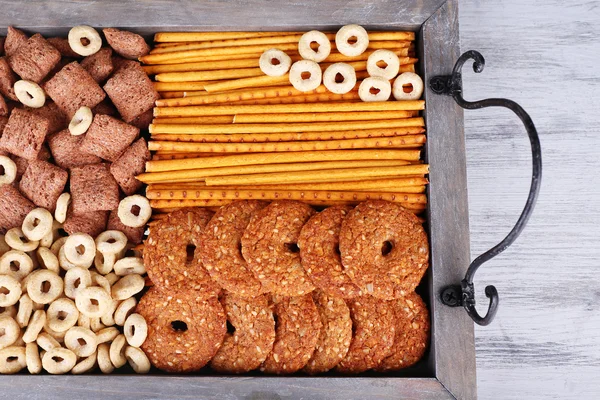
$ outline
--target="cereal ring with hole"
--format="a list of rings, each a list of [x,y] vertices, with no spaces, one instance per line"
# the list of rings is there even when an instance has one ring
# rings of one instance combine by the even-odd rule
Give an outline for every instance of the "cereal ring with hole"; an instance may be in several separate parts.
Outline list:
[[[17,311],[17,307],[14,306],[16,305],[10,305],[12,306],[8,306],[4,307],[0,306],[0,316],[9,316],[15,318],[18,312]]]
[[[36,343],[37,343],[39,347],[46,351],[48,351],[52,349],[57,347],[61,347],[59,342],[49,334],[46,332],[41,332],[36,339]]]
[[[68,208],[71,202],[71,197],[70,193],[62,193],[57,200],[54,218],[61,224],[65,222],[67,215]]]
[[[74,302],[68,298],[60,298],[51,303],[47,310],[47,325],[53,330],[57,332],[66,332],[77,323],[79,316],[79,312]]]
[[[369,44],[369,37],[367,31],[360,25],[353,24],[344,26],[338,30],[335,37],[336,49],[342,54],[349,57],[353,57],[358,56],[366,50]]]
[[[111,285],[109,281],[106,278],[95,271],[94,270],[90,270],[91,277],[93,285],[98,286],[102,288],[109,293],[110,293],[111,289]]]
[[[131,274],[125,276],[115,283],[112,287],[111,291],[113,299],[119,300],[123,300],[133,296],[138,293],[142,291],[145,285],[145,279],[141,275],[137,274]]]
[[[0,275],[0,307],[7,307],[15,305],[20,299],[22,293],[22,289],[20,283],[13,276],[7,275]]]
[[[108,274],[103,277],[108,281],[111,286],[115,284],[120,278],[121,277],[117,276],[114,272],[112,272]]]
[[[22,104],[28,107],[33,108],[40,108],[44,106],[46,99],[46,95],[43,89],[36,83],[31,81],[25,80],[20,80],[14,83],[14,91],[17,98]]]
[[[68,271],[72,269],[77,267],[81,267],[83,268],[85,266],[79,266],[75,264],[70,262],[67,258],[65,254],[65,250],[64,245],[60,249],[58,253],[58,258],[60,267],[66,271]]]
[[[66,272],[64,280],[64,290],[67,297],[71,299],[75,299],[80,292],[84,289],[91,286],[92,284],[91,274],[90,271],[82,267],[74,267]]]
[[[24,328],[28,325],[30,320],[33,313],[33,302],[27,294],[23,294],[19,301],[18,308],[18,312],[15,319],[18,324],[20,328]]]
[[[54,241],[54,237],[52,229],[41,239],[40,240],[38,249],[42,247],[44,247],[48,249],[50,248]],[[53,225],[56,221],[53,220]]]
[[[46,322],[46,314],[44,310],[36,310],[33,315],[27,327],[22,339],[26,343],[30,343],[36,341],[39,334],[42,330]]]
[[[101,331],[101,330],[106,328],[106,327],[103,323],[102,325],[101,318],[99,317],[95,317],[90,319],[90,328],[94,333]]]
[[[78,266],[89,268],[93,263],[96,252],[96,247],[94,239],[89,234],[81,233],[76,233],[67,237],[67,239],[63,247],[65,256],[68,261]]]
[[[114,269],[115,273],[119,276],[123,276],[131,274],[145,274],[146,272],[142,258],[138,257],[126,257],[117,261],[114,265]]]
[[[22,231],[26,238],[31,241],[39,241],[47,235],[52,233],[53,216],[49,211],[43,208],[35,208],[27,214],[22,224]]]
[[[98,344],[110,342],[114,340],[120,333],[120,331],[115,327],[106,327],[106,328],[99,330],[96,334]]]
[[[36,251],[36,257],[41,267],[52,271],[58,274],[60,272],[60,268],[58,258],[52,252],[49,248],[43,247],[39,247]]]
[[[95,368],[97,358],[97,354],[95,351],[93,354],[87,357],[80,361],[75,365],[71,371],[72,374],[77,375],[85,373],[90,371]]]
[[[98,272],[102,274],[107,275],[112,271],[117,258],[117,254],[109,253],[103,253],[98,250],[94,259],[94,265]]]
[[[370,76],[375,77],[381,77],[390,80],[396,77],[400,69],[400,61],[398,56],[392,51],[385,49],[379,49],[370,54],[367,60],[367,70]],[[385,66],[380,66],[381,63]]]
[[[322,72],[320,66],[316,62],[308,60],[301,60],[296,62],[291,66],[289,74],[289,81],[298,91],[307,92],[313,90],[320,86],[322,79]]]
[[[91,327],[91,318],[87,317],[87,316],[80,312],[79,315],[77,323],[78,326],[84,327],[90,329]]]
[[[110,343],[102,343],[98,345],[97,354],[97,359],[98,365],[102,373],[106,374],[110,374],[114,371],[114,367],[110,359]]]
[[[14,250],[18,250],[24,252],[28,252],[36,250],[39,245],[39,241],[31,241],[27,239],[23,232],[21,228],[16,227],[7,231],[5,238],[6,243]]]
[[[54,242],[50,248],[50,251],[58,257],[59,257],[60,250],[63,246],[66,241],[67,237],[60,237]],[[60,257],[59,259],[59,266],[60,264]]]
[[[331,65],[326,69],[323,75],[323,84],[330,92],[338,94],[344,94],[350,92],[355,86],[357,81],[355,69],[347,63],[339,62]]]
[[[282,76],[286,74],[289,70],[291,65],[291,58],[284,52],[275,48],[273,48],[268,50],[264,51],[259,60],[259,66],[262,72],[269,76]]]
[[[43,328],[43,331],[48,333],[49,334],[60,343],[64,343],[64,337],[66,333],[66,331],[62,332],[58,332],[53,330],[49,327],[48,320],[48,318],[46,318],[46,322]]]
[[[42,358],[42,366],[47,372],[54,375],[59,374],[65,374],[71,371],[77,362],[77,356],[71,350],[59,347],[46,352]]]
[[[116,309],[114,315],[114,320],[117,325],[122,326],[125,324],[126,318],[133,313],[137,305],[137,301],[134,297],[130,297],[119,304]]]
[[[118,209],[118,216],[121,222],[126,226],[136,228],[144,226],[151,217],[152,211],[149,200],[145,197],[140,195],[133,195],[124,198],[119,204]]]
[[[0,350],[0,374],[15,374],[19,372],[26,367],[26,354],[25,347],[15,346],[11,346]]]
[[[148,331],[147,325],[146,321],[142,315],[135,313],[129,316],[125,322],[123,330],[124,334],[129,345],[135,347],[139,347],[143,344],[146,339]]]
[[[2,174],[0,174],[0,185],[5,184],[11,184],[15,181],[17,174],[17,168],[15,162],[7,156],[2,155],[0,158],[0,167],[2,167]]]
[[[416,100],[420,99],[423,93],[424,85],[422,80],[420,76],[415,73],[409,72],[404,72],[398,76],[394,82],[393,87],[393,95],[396,100]],[[404,86],[407,86],[408,92],[406,91]]]
[[[76,326],[69,329],[66,333],[64,342],[66,347],[73,352],[79,357],[87,357],[96,352],[97,346],[97,338],[95,333],[91,330],[86,328]]]
[[[107,254],[117,254],[124,250],[127,245],[127,236],[123,232],[116,230],[109,230],[102,233],[96,237],[95,241],[97,250],[102,253]]]
[[[390,97],[391,93],[391,85],[389,81],[384,78],[378,77],[368,77],[363,80],[360,84],[358,93],[361,100],[365,102],[379,102],[388,101]]]
[[[22,251],[15,250],[11,250],[0,256],[0,274],[10,275],[19,280],[23,280],[33,271],[34,267],[31,257]]]
[[[79,136],[87,132],[92,122],[93,118],[92,110],[88,107],[84,106],[78,109],[73,116],[68,126],[68,130],[72,136]]]
[[[40,304],[48,304],[55,300],[63,293],[64,285],[62,278],[53,271],[42,269],[34,272],[30,275],[31,277],[27,283],[27,293],[32,300]]]
[[[102,46],[102,39],[96,30],[89,26],[76,26],[71,29],[68,34],[68,39],[69,45],[74,52],[82,56],[89,56],[94,54],[100,50]],[[87,45],[83,43],[84,38],[87,42]]]
[[[42,365],[39,350],[37,343],[28,343],[25,348],[26,350],[25,354],[26,362],[26,366],[30,374],[39,374],[42,369]]]
[[[107,312],[101,317],[101,321],[104,325],[108,326],[112,326],[115,325],[114,316],[115,311],[118,306],[121,302],[118,300],[113,300]]]
[[[128,362],[125,356],[126,340],[125,335],[121,334],[114,339],[110,346],[109,353],[110,359],[115,368],[119,368],[123,366]]]
[[[104,289],[97,287],[87,287],[78,292],[75,299],[76,305],[79,311],[90,318],[99,318],[106,313],[110,306],[112,301],[111,297]]]
[[[128,346],[125,351],[125,356],[129,364],[136,373],[141,374],[145,374],[149,372],[151,367],[150,361],[144,352],[138,348],[132,346]]]
[[[313,30],[303,34],[299,40],[298,45],[298,51],[303,59],[318,62],[324,61],[329,55],[331,51],[331,43],[328,37],[323,33],[317,30]],[[317,44],[317,50],[315,51],[312,47],[313,42]]]
[[[21,332],[19,325],[15,320],[9,316],[2,316],[0,319],[0,349],[8,347],[14,344],[18,339]]]

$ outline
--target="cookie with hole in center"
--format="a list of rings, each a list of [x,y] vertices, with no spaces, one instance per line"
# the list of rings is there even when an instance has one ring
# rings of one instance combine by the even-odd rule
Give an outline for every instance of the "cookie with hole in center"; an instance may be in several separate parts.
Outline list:
[[[311,207],[301,202],[286,200],[282,201],[274,201],[269,205],[255,213],[250,220],[242,238],[242,254],[248,266],[261,283],[266,291],[283,296],[300,296],[315,290],[313,285],[302,267],[297,241],[302,227],[315,212]]]
[[[217,297],[212,297],[207,300],[197,295],[195,291],[174,291],[170,294],[162,292],[152,287],[141,299],[135,311],[145,318],[148,328],[147,338],[141,347],[148,357],[153,366],[167,372],[185,373],[199,370],[207,364],[217,352],[221,346],[227,330],[225,313]]]
[[[400,298],[413,292],[421,280],[428,266],[429,258],[429,251],[427,235],[418,218],[412,213],[395,203],[384,201],[367,201],[360,204],[348,213],[342,224],[340,235],[341,260],[349,277],[365,294],[388,300]]]

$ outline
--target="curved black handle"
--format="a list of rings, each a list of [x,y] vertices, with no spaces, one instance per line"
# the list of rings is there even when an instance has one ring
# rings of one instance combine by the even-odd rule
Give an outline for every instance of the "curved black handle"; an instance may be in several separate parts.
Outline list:
[[[479,109],[489,107],[505,107],[513,111],[520,119],[524,125],[530,140],[532,155],[532,178],[529,194],[524,208],[518,220],[513,228],[501,242],[478,257],[470,264],[460,287],[450,286],[443,289],[442,294],[442,303],[451,306],[463,306],[473,321],[480,325],[487,325],[494,319],[499,303],[499,297],[496,288],[492,285],[485,287],[485,294],[490,299],[488,311],[484,317],[480,316],[476,309],[473,280],[475,274],[479,267],[508,248],[517,238],[524,228],[531,215],[540,190],[542,169],[541,147],[537,131],[531,118],[523,108],[512,100],[497,98],[493,98],[471,102],[464,99],[462,95],[462,67],[468,60],[473,59],[473,69],[475,73],[481,73],[485,65],[485,60],[479,52],[471,50],[461,55],[454,66],[451,76],[435,76],[430,81],[430,87],[435,93],[451,95],[459,106],[466,109]]]

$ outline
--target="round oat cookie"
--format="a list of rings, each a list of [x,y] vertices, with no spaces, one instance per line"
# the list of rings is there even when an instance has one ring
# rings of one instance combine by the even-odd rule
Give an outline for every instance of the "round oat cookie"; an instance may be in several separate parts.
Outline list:
[[[184,291],[174,291],[170,294],[151,288],[140,300],[135,311],[145,318],[148,328],[147,338],[141,347],[153,365],[166,372],[188,372],[197,371],[208,363],[220,348],[226,333],[226,318],[223,308],[216,297],[212,297],[207,300],[197,295],[198,292],[192,290]]]
[[[422,358],[426,350],[429,340],[430,324],[429,313],[425,304],[419,295],[413,292],[405,297],[395,300],[390,301],[388,303],[394,312],[396,324],[396,332],[391,354],[380,363],[376,370],[383,372],[390,371],[395,371],[412,366]]]
[[[265,290],[281,296],[299,296],[310,292],[315,289],[303,269],[297,244],[298,238],[303,225],[315,212],[311,207],[301,202],[286,200],[282,201],[275,201],[253,215],[242,237],[242,254],[252,272],[261,282]]]
[[[189,208],[175,211],[169,214],[168,217],[150,228],[150,233],[145,243],[143,254],[144,265],[151,280],[156,288],[167,293],[171,293],[181,290],[185,291],[194,289],[206,298],[218,295],[219,287],[210,277],[207,271],[203,267],[200,256],[200,245],[202,231],[213,215],[211,211],[201,208]]]
[[[363,372],[375,367],[385,358],[389,356],[393,345],[395,334],[395,326],[393,310],[386,301],[370,296],[363,296],[358,298],[347,300],[353,324],[353,335],[348,352],[343,360],[337,365],[336,371],[347,374],[355,374]]]
[[[243,200],[234,202],[221,208],[212,218],[203,231],[200,243],[200,256],[203,265],[214,281],[226,290],[232,293],[247,297],[253,297],[264,293],[261,283],[248,268],[247,264],[241,253],[241,238],[253,214],[257,211],[267,206],[267,202],[255,200]]]
[[[298,241],[302,265],[305,271],[315,286],[332,296],[336,296],[344,298],[353,298],[361,295],[360,289],[352,282],[342,266],[339,248],[339,234],[343,219],[353,207],[347,206],[332,206],[311,217],[302,229]]]
[[[386,300],[399,298],[413,292],[418,285],[428,266],[429,257],[428,240],[423,227],[416,216],[395,203],[384,201],[368,201],[360,204],[348,213],[342,224],[340,235],[340,247],[342,262],[349,277],[364,293]]]
[[[348,352],[352,337],[352,322],[349,309],[344,300],[340,298],[328,295],[322,291],[317,290],[312,293],[313,299],[318,309],[322,325],[322,327],[315,351],[308,363],[303,370],[310,374],[316,374],[326,372],[338,365]]]
[[[275,339],[275,323],[272,311],[269,304],[269,296],[261,295],[251,298],[246,298],[232,293],[226,292],[220,299],[226,313],[229,324],[234,328],[233,333],[227,333],[223,344],[210,363],[211,368],[218,372],[229,373],[244,373],[258,368],[271,352]]]
[[[316,347],[322,326],[318,310],[310,294],[301,296],[291,297],[275,296],[273,297],[276,326],[276,335],[273,349],[259,369],[263,372],[273,374],[291,374],[303,368],[309,361]]]

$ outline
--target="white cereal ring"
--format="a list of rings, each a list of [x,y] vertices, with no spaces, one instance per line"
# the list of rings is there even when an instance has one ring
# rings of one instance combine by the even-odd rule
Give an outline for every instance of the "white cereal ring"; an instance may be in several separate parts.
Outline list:
[[[109,293],[111,292],[111,285],[110,283],[105,277],[93,270],[90,270],[91,277],[93,285],[101,287]]]
[[[102,39],[96,30],[89,26],[75,26],[69,31],[68,38],[69,45],[74,52],[82,56],[87,56],[92,55],[99,51],[102,46]],[[88,43],[84,44],[81,39],[86,39]]]
[[[41,267],[52,271],[58,274],[60,272],[60,268],[58,259],[56,255],[54,255],[50,249],[45,247],[39,247],[36,252],[36,257]]]
[[[143,344],[147,337],[148,329],[146,321],[142,315],[135,313],[129,316],[125,322],[123,330],[124,334],[129,345],[135,347],[139,347]]]
[[[71,197],[70,193],[62,193],[57,200],[54,218],[61,224],[65,222],[68,208],[71,202]]]
[[[66,331],[62,332],[58,332],[51,329],[48,324],[48,318],[46,319],[46,323],[44,326],[43,331],[48,333],[49,334],[60,343],[64,343],[64,337],[66,333]]]
[[[52,233],[53,217],[49,211],[43,208],[35,208],[27,214],[22,224],[22,231],[26,238],[32,241],[39,241],[47,235]]]
[[[19,301],[17,314],[15,318],[16,321],[20,327],[20,328],[24,328],[28,325],[34,310],[33,309],[33,302],[27,294],[23,294]]]
[[[9,245],[6,243],[4,234],[0,234],[0,255],[11,249]]]
[[[94,265],[99,273],[107,275],[112,271],[117,258],[117,254],[108,253],[103,253],[98,250],[94,259]]]
[[[94,332],[98,332],[106,328],[106,327],[103,323],[102,325],[101,318],[99,317],[93,317],[95,318],[90,318],[90,329]]]
[[[142,258],[138,257],[126,257],[117,261],[114,265],[114,271],[116,275],[121,276],[132,274],[142,274],[146,273],[146,271]]]
[[[77,362],[77,357],[73,351],[59,347],[46,352],[42,357],[42,366],[49,374],[65,374],[71,371]]]
[[[93,263],[96,252],[96,247],[94,239],[90,235],[83,233],[76,233],[67,237],[67,239],[63,247],[65,256],[68,261],[75,265],[89,268]]]
[[[77,323],[78,326],[83,327],[90,329],[91,327],[91,318],[88,317],[82,313],[79,313],[79,317]]]
[[[18,312],[17,311],[17,307],[14,306],[16,305],[10,305],[12,306],[0,307],[0,317],[3,316],[9,316],[13,318],[15,318]]]
[[[113,300],[111,305],[106,313],[101,317],[101,321],[104,325],[108,326],[112,326],[115,325],[114,316],[116,309],[120,303],[121,302],[117,300]]]
[[[39,353],[39,349],[37,343],[27,343],[26,346],[26,365],[29,373],[34,374],[38,374],[41,372],[42,368],[41,358]]]
[[[320,66],[316,62],[308,60],[301,60],[294,63],[290,69],[289,78],[290,83],[299,91],[306,92],[316,89],[321,84],[322,76],[322,72]]]
[[[319,62],[324,61],[329,55],[331,51],[331,43],[328,37],[323,33],[317,30],[313,30],[303,34],[298,43],[298,51],[303,59]],[[316,52],[311,46],[312,43],[315,43],[319,46]]]
[[[79,312],[74,302],[68,298],[60,298],[51,303],[47,310],[47,324],[49,328],[56,332],[66,332],[77,323],[79,316]]]
[[[95,240],[97,250],[102,253],[107,254],[117,254],[127,247],[127,236],[123,232],[115,230],[108,230],[98,235]]]
[[[145,283],[145,279],[141,275],[137,274],[131,274],[123,277],[112,286],[112,297],[117,300],[123,300],[133,296],[143,290]]]
[[[79,136],[86,133],[92,122],[93,118],[92,110],[88,107],[82,105],[75,113],[68,126],[69,131],[71,135],[75,136]]]
[[[19,300],[22,293],[22,289],[20,284],[17,279],[12,276],[8,275],[0,275],[0,307],[7,307],[15,305]]]
[[[128,362],[125,356],[126,340],[125,336],[122,334],[115,338],[111,344],[109,352],[110,359],[115,368],[119,368],[123,366]]]
[[[125,356],[133,370],[139,374],[145,374],[149,372],[151,367],[150,361],[144,352],[140,349],[132,346],[128,346],[125,351]]]
[[[120,333],[120,331],[115,327],[107,327],[96,332],[97,340],[98,344],[110,342],[114,340]]]
[[[110,344],[106,343],[102,343],[98,345],[97,355],[97,359],[98,365],[103,374],[109,374],[114,371],[114,367],[110,359]]]
[[[85,373],[90,371],[95,367],[97,358],[97,354],[95,351],[93,354],[84,359],[80,361],[75,365],[71,371],[72,374],[77,375]]]
[[[110,306],[112,301],[111,296],[103,289],[99,287],[87,287],[78,292],[75,299],[76,305],[79,311],[90,318],[99,318],[106,313]]]
[[[115,311],[114,316],[115,323],[120,326],[124,326],[125,322],[129,315],[133,313],[137,305],[137,300],[133,297],[131,297],[121,302]]]
[[[18,280],[22,280],[28,276],[34,269],[33,261],[29,255],[22,251],[15,250],[11,250],[0,256],[0,274],[10,275]]]
[[[347,93],[353,89],[357,81],[355,69],[350,64],[339,62],[341,63],[335,63],[329,66],[325,71],[323,75],[323,84],[331,93],[342,94]],[[339,74],[340,79],[337,78]]]
[[[57,347],[61,347],[59,342],[47,332],[41,332],[38,336],[36,340],[36,342],[40,348],[41,348],[46,351],[48,351],[52,349]]]
[[[75,326],[71,328],[66,332],[65,339],[65,346],[72,351],[79,357],[87,357],[96,352],[97,346],[97,338],[95,333],[89,329]]]
[[[60,267],[66,271],[68,271],[74,268],[79,267],[83,268],[85,267],[83,266],[79,266],[69,261],[66,256],[65,251],[64,245],[63,245],[58,252],[58,258]]]
[[[366,50],[369,44],[369,37],[367,31],[362,26],[353,24],[344,26],[336,33],[335,41],[337,49],[343,55],[351,57],[360,55]]]
[[[145,197],[140,195],[133,195],[125,198],[119,203],[118,212],[118,217],[123,224],[129,227],[141,227],[145,225],[151,217],[152,211],[149,200]]]
[[[21,228],[16,227],[7,231],[5,238],[6,243],[13,249],[21,251],[26,252],[34,251],[39,246],[39,241],[29,241],[24,234]]]
[[[2,316],[0,319],[0,333],[3,333],[0,336],[0,349],[3,349],[12,345],[17,341],[21,333],[19,325],[12,317],[8,316]]]
[[[17,98],[22,104],[28,107],[33,108],[40,108],[44,106],[46,99],[46,95],[42,88],[36,83],[31,81],[25,80],[20,80],[14,83],[14,91]]]
[[[377,77],[381,77],[390,80],[397,76],[400,69],[400,61],[398,56],[392,51],[385,49],[379,49],[370,54],[367,60],[367,70],[370,76]],[[384,64],[384,66],[380,66],[380,62]]]
[[[0,350],[0,374],[13,374],[17,373],[26,367],[26,354],[25,347],[15,346],[11,346]]]
[[[52,230],[51,230],[39,241],[39,245],[38,250],[40,247],[44,247],[48,249],[50,248],[54,241],[54,235]],[[55,221],[53,220],[53,225]]]
[[[359,96],[363,102],[380,102],[389,100],[391,92],[391,85],[389,81],[384,78],[378,77],[369,77],[364,79],[361,83],[359,87]]]
[[[9,184],[13,183],[16,178],[17,172],[17,168],[15,162],[7,156],[0,156],[0,165],[3,169],[3,171],[0,175],[0,185],[5,184]]]
[[[84,289],[92,285],[91,274],[89,270],[82,267],[74,267],[66,272],[64,280],[65,284],[64,290],[67,297],[71,299],[75,299],[79,293]]]
[[[111,286],[115,283],[121,278],[114,273],[115,272],[111,272],[103,277],[105,277],[107,279]]]
[[[67,237],[60,237],[54,242],[50,248],[51,252],[57,256],[58,257],[61,249],[66,241]],[[60,258],[59,261],[60,263]]]
[[[41,304],[48,304],[55,300],[63,293],[64,285],[62,278],[54,272],[46,269],[42,269],[34,272],[30,275],[30,278],[27,283],[27,292],[30,298],[34,301]]]
[[[26,343],[31,343],[35,341],[42,330],[46,322],[46,314],[44,310],[36,310],[33,315],[29,323],[23,336],[23,341]]]
[[[423,89],[424,87],[423,82],[420,76],[414,73],[410,72],[404,72],[398,76],[394,82],[393,87],[393,95],[396,100],[416,100],[420,99],[423,93]],[[404,89],[403,85],[408,85],[412,86],[412,90],[407,93]]]
[[[275,48],[264,51],[259,60],[259,66],[262,72],[269,76],[282,76],[288,72],[290,68],[291,64],[291,58],[284,52]]]

